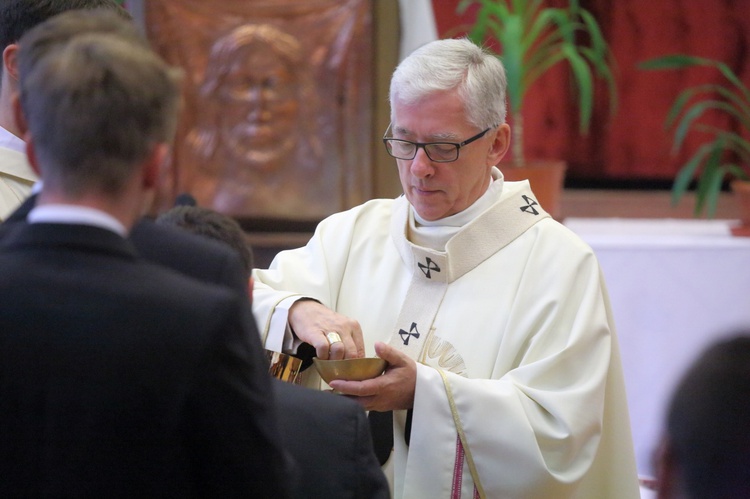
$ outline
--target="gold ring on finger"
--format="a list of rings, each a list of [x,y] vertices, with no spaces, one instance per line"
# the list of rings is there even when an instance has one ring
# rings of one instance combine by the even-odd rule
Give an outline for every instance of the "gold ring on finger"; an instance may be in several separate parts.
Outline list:
[[[332,331],[326,333],[326,337],[329,343],[329,346],[333,344],[338,342],[342,342],[342,340],[339,334],[339,333]]]

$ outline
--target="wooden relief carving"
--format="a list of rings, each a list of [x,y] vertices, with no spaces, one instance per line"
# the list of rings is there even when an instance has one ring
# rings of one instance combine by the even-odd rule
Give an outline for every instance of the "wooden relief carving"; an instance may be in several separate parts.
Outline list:
[[[174,152],[181,190],[193,194],[200,204],[240,218],[300,220],[316,220],[371,198],[371,95],[372,65],[371,2],[367,0],[227,0],[218,3],[201,0],[146,0],[144,10],[145,28],[154,48],[171,63],[185,69],[185,106]]]

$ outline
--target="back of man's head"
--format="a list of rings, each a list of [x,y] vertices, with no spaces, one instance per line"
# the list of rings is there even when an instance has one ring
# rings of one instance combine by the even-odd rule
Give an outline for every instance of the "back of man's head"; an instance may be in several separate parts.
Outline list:
[[[196,206],[176,206],[158,217],[156,222],[163,225],[171,225],[185,229],[193,233],[227,245],[235,250],[240,257],[246,272],[250,276],[253,266],[253,253],[244,231],[236,220],[228,216],[207,208]]]
[[[739,336],[718,342],[707,349],[694,363],[683,377],[673,395],[667,414],[666,443],[667,449],[660,465],[669,468],[669,480],[668,493],[662,493],[661,497],[712,498],[725,498],[750,497],[750,331]]]
[[[79,194],[82,190],[92,188],[109,193],[119,192],[138,164],[146,158],[156,144],[171,142],[174,131],[179,100],[179,79],[176,72],[140,41],[131,35],[132,31],[126,22],[109,13],[78,11],[54,18],[31,30],[22,37],[18,54],[21,108],[31,135],[36,160],[47,186],[54,186],[69,194]],[[77,24],[81,29],[76,36],[69,37]],[[100,30],[92,29],[98,23],[108,28]],[[120,31],[110,27],[122,23]]]
[[[3,6],[0,10],[0,51],[11,44],[18,42],[26,32],[54,16],[68,11],[80,9],[105,9],[113,11],[125,19],[131,19],[131,15],[114,0],[8,0],[3,2]]]
[[[132,21],[108,9],[92,9],[88,10],[77,10],[64,12],[34,27],[34,35],[24,39],[33,41],[30,46],[24,48],[25,55],[22,61],[19,61],[19,72],[28,72],[31,64],[45,56],[51,51],[69,41],[76,36],[87,33],[113,34],[149,49],[148,41],[136,28]],[[21,66],[22,62],[25,66]]]

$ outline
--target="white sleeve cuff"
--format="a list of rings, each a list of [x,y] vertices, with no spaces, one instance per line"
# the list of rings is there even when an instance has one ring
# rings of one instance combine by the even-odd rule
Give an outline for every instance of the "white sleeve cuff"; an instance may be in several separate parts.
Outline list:
[[[290,354],[294,354],[303,342],[294,336],[288,322],[289,308],[298,300],[305,297],[297,295],[286,298],[277,304],[272,314],[265,346],[268,350]]]

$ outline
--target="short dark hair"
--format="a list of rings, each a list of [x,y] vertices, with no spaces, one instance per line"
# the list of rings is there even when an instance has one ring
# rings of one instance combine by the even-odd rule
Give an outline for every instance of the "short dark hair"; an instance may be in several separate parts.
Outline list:
[[[0,14],[0,50],[4,50],[8,45],[18,42],[25,33],[53,16],[72,10],[85,9],[104,9],[113,10],[125,19],[132,20],[132,16],[115,0],[9,0],[4,2]]]
[[[56,16],[29,31],[22,37],[18,53],[20,102],[34,141],[35,151],[45,182],[73,195],[92,189],[112,194],[119,194],[137,166],[151,153],[155,144],[171,142],[175,131],[180,98],[180,71],[169,66],[138,37],[133,34],[132,25],[111,12],[95,10],[75,10]],[[71,27],[80,27],[78,34]]]
[[[683,487],[689,498],[719,498],[750,497],[750,409],[750,330],[716,343],[707,348],[691,366],[681,380],[672,396],[667,415],[667,435]]]
[[[18,64],[19,73],[28,73],[35,63],[50,52],[68,42],[73,38],[84,33],[89,34],[98,33],[115,35],[128,40],[149,49],[148,41],[137,29],[133,23],[106,9],[93,9],[89,10],[79,10],[63,12],[33,28],[33,35],[24,39],[33,40],[28,47],[23,47],[24,57],[19,57]]]
[[[186,229],[195,234],[209,238],[228,245],[237,251],[248,276],[250,275],[253,267],[253,256],[251,247],[247,240],[245,232],[236,220],[228,216],[207,208],[196,206],[177,206],[158,216],[156,222],[160,224],[177,226]]]

